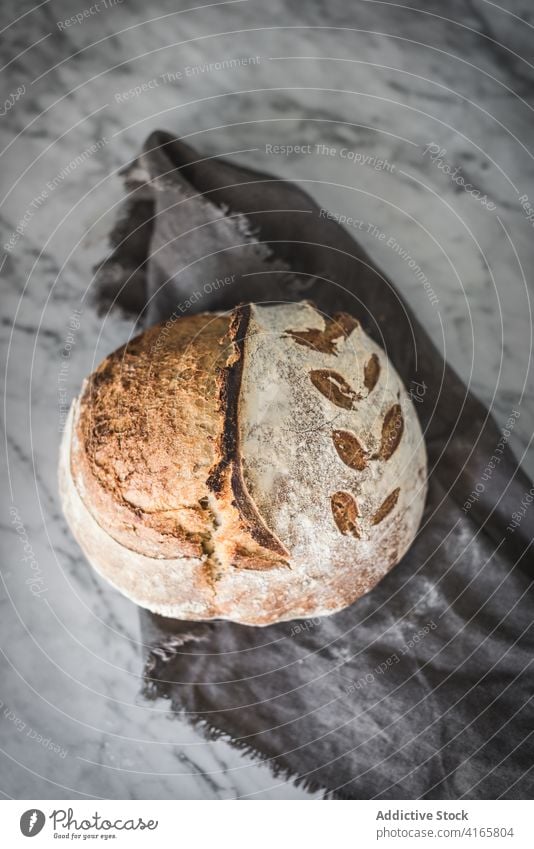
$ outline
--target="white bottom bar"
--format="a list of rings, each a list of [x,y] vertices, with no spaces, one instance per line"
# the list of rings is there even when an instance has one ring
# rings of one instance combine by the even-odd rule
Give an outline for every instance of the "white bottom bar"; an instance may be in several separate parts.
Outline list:
[[[137,800],[133,801],[11,801],[0,802],[1,844],[7,847],[58,847],[70,844],[101,846],[152,846],[165,847],[196,846],[201,849],[216,845],[218,849],[329,849],[336,844],[341,849],[367,849],[373,845],[381,849],[393,847],[416,849],[459,847],[509,847],[513,849],[531,849],[534,845],[534,829],[532,823],[532,803],[527,801],[426,802],[402,801],[383,802],[369,801],[336,802],[334,807],[325,802],[309,800],[304,808],[299,801],[250,801],[237,807],[234,801]],[[33,836],[36,843],[28,844]]]

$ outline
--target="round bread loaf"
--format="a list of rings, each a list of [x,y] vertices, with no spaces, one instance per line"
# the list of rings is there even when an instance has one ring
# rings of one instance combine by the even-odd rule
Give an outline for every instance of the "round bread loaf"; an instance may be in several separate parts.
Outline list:
[[[270,306],[244,305],[227,314],[201,314],[175,319],[149,329],[107,357],[85,383],[70,412],[61,448],[60,488],[64,512],[74,534],[93,567],[125,595],[143,607],[165,616],[195,620],[222,618],[255,626],[294,618],[319,616],[340,610],[371,589],[403,556],[418,530],[426,493],[426,455],[422,434],[412,402],[386,355],[364,332],[356,319],[345,313],[325,318],[308,302]]]

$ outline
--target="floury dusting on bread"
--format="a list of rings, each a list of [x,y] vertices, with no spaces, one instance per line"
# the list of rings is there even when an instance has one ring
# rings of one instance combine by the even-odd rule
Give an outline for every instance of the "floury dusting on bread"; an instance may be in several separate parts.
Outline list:
[[[179,319],[163,333],[164,325],[153,327],[110,355],[88,379],[71,409],[61,451],[60,482],[64,511],[74,534],[94,568],[135,603],[165,616],[196,620],[221,618],[252,625],[324,615],[340,610],[371,589],[397,563],[412,543],[421,519],[426,491],[426,455],[421,430],[410,398],[387,356],[365,333],[356,319],[346,313],[323,317],[309,302],[268,305],[243,305],[228,315],[204,313]]]

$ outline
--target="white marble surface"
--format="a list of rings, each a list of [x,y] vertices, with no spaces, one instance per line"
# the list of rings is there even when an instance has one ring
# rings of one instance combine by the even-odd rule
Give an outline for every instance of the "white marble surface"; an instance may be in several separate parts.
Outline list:
[[[526,194],[534,206],[532,8],[526,0],[508,0],[505,10],[485,0],[415,3],[418,9],[386,2],[259,0],[210,4],[130,0],[105,7],[69,26],[57,23],[84,10],[83,2],[45,2],[36,7],[27,2],[3,3],[5,89],[15,96],[1,109],[3,305],[1,338],[6,370],[7,463],[3,477],[0,713],[1,793],[14,798],[310,798],[222,741],[208,742],[184,722],[170,718],[166,702],[146,704],[139,696],[140,655],[137,610],[88,571],[57,506],[56,466],[64,388],[69,400],[97,361],[128,338],[133,324],[117,315],[98,317],[86,298],[122,190],[116,171],[134,155],[151,129],[163,128],[189,139],[205,155],[234,152],[236,160],[300,181],[324,206],[367,222],[357,235],[400,288],[454,366],[503,423],[520,402],[522,412],[511,443],[532,475],[534,456],[529,448],[534,403],[530,373],[533,228],[518,200]],[[438,300],[434,303],[408,264],[386,244],[392,236],[420,266]],[[445,161],[496,205],[492,211],[443,173]],[[310,144],[313,152],[288,156],[265,152],[267,145]],[[260,57],[257,62],[219,70],[198,67],[242,57]],[[381,166],[349,160],[342,150],[387,161]],[[438,162],[423,152],[430,142],[447,151]],[[129,98],[121,93],[152,81],[152,88]],[[17,533],[10,510],[14,504],[22,522]],[[4,248],[24,217],[21,236]],[[316,154],[316,143],[336,150]],[[520,400],[529,378],[530,392]],[[98,141],[98,151],[84,155]]]

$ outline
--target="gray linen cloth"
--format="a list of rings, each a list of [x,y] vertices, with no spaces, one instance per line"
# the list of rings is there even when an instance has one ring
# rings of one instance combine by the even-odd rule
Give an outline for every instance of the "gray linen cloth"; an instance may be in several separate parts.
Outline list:
[[[310,299],[326,314],[345,309],[358,317],[369,334],[385,349],[412,394],[425,433],[430,472],[428,501],[421,529],[407,556],[373,591],[337,615],[256,628],[220,621],[201,623],[168,620],[140,610],[145,657],[146,697],[168,697],[171,708],[215,737],[221,736],[272,765],[273,771],[335,798],[527,798],[532,794],[533,738],[532,679],[533,650],[531,577],[533,564],[534,508],[522,509],[531,485],[488,412],[446,364],[397,290],[342,227],[323,216],[310,197],[290,182],[241,168],[222,158],[207,158],[163,132],[152,133],[138,159],[123,171],[128,192],[122,215],[111,236],[113,250],[97,273],[100,306],[121,306],[146,326],[187,312],[230,309],[238,303]],[[485,486],[466,510],[463,506],[485,474]]]

